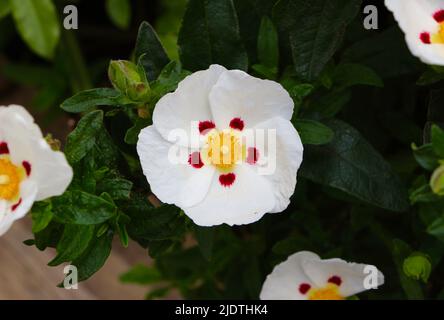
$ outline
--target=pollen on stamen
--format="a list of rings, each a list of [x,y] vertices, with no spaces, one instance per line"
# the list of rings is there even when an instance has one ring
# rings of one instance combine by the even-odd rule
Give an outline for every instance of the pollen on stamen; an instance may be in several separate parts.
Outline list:
[[[444,10],[442,9],[438,11],[433,14],[433,18],[439,23],[444,22]]]
[[[328,283],[331,283],[336,285],[339,286],[342,284],[342,280],[339,276],[335,275],[336,276],[333,276],[328,279]]]
[[[0,142],[0,155],[8,154],[10,153],[9,151],[8,144],[5,142]]]
[[[247,155],[246,162],[251,165],[255,165],[258,160],[259,156],[259,152],[256,148],[252,147],[249,147],[247,151]]]
[[[22,201],[21,197],[20,199],[17,203],[13,205],[11,209],[13,210],[11,211],[14,211],[21,205]]]
[[[22,165],[26,172],[27,176],[30,176],[32,168],[31,164],[27,161],[23,161],[22,164]]]
[[[229,173],[227,174],[223,174],[219,176],[219,181],[222,186],[226,187],[230,187],[234,182],[236,178],[235,174],[233,173]]]
[[[422,32],[420,35],[420,40],[425,44],[431,44],[431,38],[429,33],[427,32]]]
[[[230,126],[233,130],[234,129],[241,131],[244,129],[244,121],[240,118],[233,118],[230,122]]]
[[[299,287],[299,292],[304,295],[311,289],[311,285],[307,283],[302,283]]]
[[[199,131],[201,134],[205,134],[210,130],[215,128],[216,126],[214,122],[207,120],[208,121],[203,121],[199,122]]]

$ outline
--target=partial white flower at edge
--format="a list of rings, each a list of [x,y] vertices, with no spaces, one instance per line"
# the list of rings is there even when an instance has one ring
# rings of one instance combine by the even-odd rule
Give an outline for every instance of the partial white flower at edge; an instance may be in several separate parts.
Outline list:
[[[179,206],[197,225],[208,226],[224,224],[239,225],[252,223],[260,219],[264,214],[280,212],[287,208],[295,189],[297,172],[302,161],[303,149],[300,137],[290,121],[293,113],[294,104],[287,91],[279,84],[273,81],[257,79],[240,70],[228,70],[219,65],[212,65],[208,70],[198,71],[184,79],[179,85],[176,91],[165,96],[157,103],[153,115],[153,125],[142,130],[140,134],[137,149],[144,173],[151,187],[152,191],[162,202]],[[249,145],[239,147],[243,133],[262,129],[276,131],[275,151],[276,167],[272,174],[260,174],[261,160],[274,158],[267,146]],[[181,140],[174,142],[169,133],[181,129],[190,134],[200,137],[201,144],[193,151],[189,141]],[[173,164],[167,156],[172,146],[183,150],[189,160],[179,164]],[[219,163],[214,159],[228,151],[232,152],[230,160]],[[214,141],[222,141],[220,147]]]
[[[385,4],[388,9],[393,12],[394,16],[400,27],[405,34],[406,41],[409,48],[413,55],[417,56],[422,61],[427,64],[434,65],[444,65],[444,0],[385,0]]]
[[[24,217],[30,210],[34,202],[63,194],[73,178],[73,172],[62,152],[53,151],[44,138],[41,131],[25,108],[16,105],[12,105],[8,107],[0,106],[0,237],[12,226],[13,222]]]
[[[314,253],[306,251],[302,251],[292,255],[285,261],[277,265],[264,282],[260,296],[261,300],[341,300],[367,290],[369,285],[376,287],[381,286],[384,282],[384,275],[373,266],[364,264],[352,263],[337,258],[324,260]],[[368,278],[373,276],[377,279]],[[371,271],[375,272],[374,276]]]

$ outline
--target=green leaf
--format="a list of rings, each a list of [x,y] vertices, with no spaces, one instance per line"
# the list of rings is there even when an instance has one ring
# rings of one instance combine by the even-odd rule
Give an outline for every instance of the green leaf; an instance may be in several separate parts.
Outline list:
[[[117,106],[121,105],[130,104],[131,102],[124,97],[120,92],[114,89],[110,88],[100,88],[88,90],[81,92],[66,100],[60,105],[62,109],[68,112],[75,113],[79,113],[91,111],[94,107],[99,106]]]
[[[57,266],[65,262],[73,261],[79,257],[87,248],[94,235],[95,226],[73,225],[68,224],[65,227],[62,237],[57,245],[57,255],[52,261],[47,264],[50,266]]]
[[[78,280],[81,281],[87,280],[89,278],[101,268],[105,263],[110,254],[111,251],[113,235],[112,232],[108,232],[100,237],[95,239],[91,242],[89,247],[85,253],[79,258],[71,263],[78,268]]]
[[[428,233],[441,239],[444,239],[444,217],[439,217],[430,224],[427,229],[427,233]]]
[[[121,178],[117,177],[113,177],[109,178],[105,178],[97,184],[97,190],[99,194],[105,192],[109,194],[114,200],[120,200],[129,199],[131,191],[133,184],[131,181]]]
[[[334,132],[330,128],[319,122],[311,120],[299,119],[294,122],[295,127],[299,134],[303,143],[304,144],[321,145],[329,143],[334,137]]]
[[[407,191],[397,175],[392,170],[390,166],[382,157],[361,135],[358,131],[347,124],[339,120],[332,119],[324,123],[336,133],[332,142],[324,146],[306,146],[304,154],[304,160],[301,170],[301,176],[317,183],[338,189],[367,203],[392,211],[406,211],[409,207]]]
[[[261,22],[258,39],[258,54],[259,62],[263,65],[273,70],[277,73],[279,64],[279,48],[278,35],[275,27],[272,21],[267,17],[263,17]]]
[[[164,48],[152,26],[147,22],[143,22],[140,26],[136,42],[135,55],[135,60],[138,64],[142,65],[145,70],[148,79],[152,81],[156,79],[162,70],[170,61]]]
[[[442,159],[444,159],[444,132],[440,127],[436,125],[432,125],[431,130],[431,136],[432,146],[436,155]]]
[[[6,16],[11,12],[10,4],[9,4],[8,0],[0,1],[0,19],[1,19]]]
[[[231,69],[248,70],[248,57],[240,36],[239,24],[235,9],[232,0],[207,1],[205,0],[190,0],[185,14],[179,35],[178,42],[180,49],[180,58],[185,68],[192,71],[206,69],[212,64],[219,64]]]
[[[128,29],[131,21],[131,5],[129,0],[106,0],[106,10],[108,15],[111,20],[118,28],[123,29]]]
[[[138,264],[125,273],[120,276],[120,281],[124,283],[128,283],[144,285],[152,284],[161,281],[162,279],[161,275],[157,269],[153,267],[149,267],[141,264]]]
[[[12,15],[20,35],[30,48],[37,54],[45,58],[50,59],[53,57],[55,49],[59,41],[61,32],[55,6],[51,0],[9,0]]]
[[[199,248],[202,254],[205,258],[206,260],[210,261],[212,257],[213,248],[214,242],[214,236],[215,232],[214,228],[205,227],[201,227],[196,225],[194,229],[195,231],[196,239],[199,245]]]
[[[32,231],[33,233],[37,233],[43,230],[48,226],[52,219],[54,215],[52,211],[52,203],[48,201],[42,201],[34,203],[34,204],[31,211],[32,221]]]
[[[64,195],[54,198],[53,203],[55,216],[55,220],[65,223],[84,225],[93,225],[103,223],[116,215],[117,209],[115,205],[103,198],[80,191],[67,191]]]
[[[426,144],[419,147],[418,147],[414,144],[412,144],[412,148],[414,156],[417,162],[425,169],[431,171],[435,169],[439,165],[438,158],[436,154],[432,145],[433,144]]]
[[[140,131],[152,123],[152,120],[150,119],[138,118],[133,126],[127,131],[124,139],[125,143],[133,145],[137,144],[139,133],[140,135]]]
[[[103,111],[99,110],[96,110],[84,116],[79,122],[75,130],[71,132],[67,139],[67,143],[65,149],[65,153],[68,160],[71,164],[78,162],[85,157],[88,152],[94,147],[96,141],[96,137],[102,128],[103,124]]]
[[[273,15],[273,19],[277,24],[280,31],[280,35],[289,41],[296,72],[301,79],[309,81],[315,80],[321,73],[323,69],[332,57],[341,43],[346,27],[355,17],[358,13],[360,8],[361,0],[280,0],[274,8]]]
[[[382,80],[372,69],[367,67],[363,65],[350,63],[344,63],[337,66],[334,72],[333,79],[339,90],[345,89],[346,88],[357,85],[365,85],[379,87],[385,86]]]

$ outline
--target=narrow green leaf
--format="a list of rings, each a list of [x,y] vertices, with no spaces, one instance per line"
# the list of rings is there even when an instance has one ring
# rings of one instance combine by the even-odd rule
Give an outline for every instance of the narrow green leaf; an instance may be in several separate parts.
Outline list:
[[[335,133],[332,143],[322,146],[306,146],[304,153],[304,161],[300,172],[303,177],[324,185],[338,189],[363,201],[388,210],[397,211],[406,211],[409,207],[407,190],[390,166],[382,157],[361,135],[358,131],[340,120],[333,119],[325,122]]]
[[[78,280],[81,281],[87,280],[89,278],[101,268],[105,263],[110,254],[112,246],[113,232],[109,232],[91,242],[89,247],[85,253],[79,258],[71,263],[78,268]]]
[[[37,54],[45,58],[50,59],[53,57],[55,49],[59,41],[61,32],[55,6],[51,0],[9,0],[11,11],[16,25],[20,35],[30,48]]]
[[[372,69],[367,67],[363,65],[350,63],[344,63],[337,66],[334,72],[333,76],[333,80],[339,90],[341,90],[352,86],[359,85],[365,85],[379,87],[383,87],[384,85],[383,81]]]
[[[444,160],[444,132],[440,127],[436,125],[432,125],[431,130],[431,136],[432,146],[437,156]]]
[[[129,199],[131,191],[133,184],[131,181],[121,178],[117,177],[110,178],[106,178],[102,180],[98,183],[96,187],[98,193],[106,192],[115,200]]]
[[[325,66],[332,57],[338,48],[343,38],[346,26],[353,20],[358,13],[361,5],[361,0],[280,0],[274,8],[273,17],[278,26],[281,35],[290,41],[290,49],[292,54],[296,72],[301,79],[310,81],[315,80],[320,74]]]
[[[117,209],[114,204],[101,197],[79,191],[68,191],[63,195],[53,199],[54,211],[56,220],[66,224],[93,225],[103,223],[116,215]]]
[[[277,72],[279,64],[279,48],[278,35],[275,27],[272,21],[267,17],[263,17],[261,23],[259,31],[258,42],[258,54],[259,62],[263,65]]]
[[[61,104],[61,108],[67,112],[76,113],[80,113],[90,111],[97,106],[115,106],[122,105],[131,103],[121,93],[114,89],[110,88],[100,88],[88,90],[81,92],[66,100]]]
[[[57,245],[57,255],[52,261],[47,264],[50,266],[57,266],[65,262],[73,261],[79,257],[87,248],[90,242],[94,235],[95,226],[73,225],[67,224],[65,227],[62,237]]]
[[[118,28],[123,29],[128,29],[131,21],[131,5],[129,0],[106,0],[106,10],[108,15],[111,20]]]
[[[99,110],[96,110],[84,116],[79,122],[75,130],[71,132],[67,139],[67,143],[65,149],[65,153],[68,160],[71,164],[78,162],[85,157],[85,156],[94,146],[96,141],[96,137],[102,128],[103,124],[103,111]]]
[[[425,169],[431,171],[435,169],[439,165],[438,158],[436,154],[432,145],[433,144],[425,144],[419,147],[418,147],[414,144],[412,144],[412,148],[414,156],[419,165]]]
[[[32,231],[33,233],[37,233],[45,229],[51,221],[53,217],[52,204],[51,202],[47,201],[39,201],[41,202],[36,202],[33,206],[31,211],[32,221]]]
[[[162,70],[170,61],[170,60],[158,36],[152,26],[147,22],[143,22],[140,26],[136,42],[135,55],[135,61],[144,67],[148,80],[152,81],[156,79]]]
[[[192,71],[206,69],[212,64],[219,64],[231,69],[248,70],[248,57],[244,46],[241,40],[237,15],[232,0],[207,1],[205,0],[190,0],[185,14],[179,36],[178,42],[180,49],[180,58],[185,68]]]
[[[299,119],[294,122],[295,127],[299,134],[304,145],[305,144],[320,145],[329,143],[334,137],[334,132],[330,128],[319,122],[311,120]]]

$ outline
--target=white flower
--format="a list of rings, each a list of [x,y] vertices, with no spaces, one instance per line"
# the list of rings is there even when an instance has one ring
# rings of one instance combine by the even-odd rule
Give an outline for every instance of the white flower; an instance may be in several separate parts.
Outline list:
[[[228,70],[218,65],[212,65],[208,70],[196,72],[183,80],[174,93],[167,94],[156,105],[153,116],[153,125],[146,128],[140,133],[137,148],[143,169],[152,191],[162,202],[177,205],[198,225],[207,226],[223,224],[236,225],[252,223],[260,219],[266,212],[282,212],[289,204],[289,199],[294,192],[297,171],[302,161],[303,148],[299,135],[291,123],[294,104],[289,95],[281,85],[272,81],[255,78],[240,70]],[[263,144],[256,142],[244,143],[249,133],[276,131],[276,140],[269,133],[267,143]],[[176,148],[184,155],[187,160],[177,164],[172,162],[168,152]],[[196,146],[186,137],[174,138],[172,134],[179,129],[193,137],[200,137]],[[264,173],[268,167],[273,168],[272,172]]]
[[[341,300],[366,290],[371,289],[365,286],[378,287],[384,283],[384,278],[381,272],[377,270],[375,266],[347,262],[341,259],[336,259],[321,260],[319,256],[311,252],[306,251],[302,251],[292,255],[285,261],[277,265],[272,272],[267,278],[263,286],[260,296],[261,300]]]
[[[444,65],[444,0],[385,0],[386,7],[393,12],[394,16],[403,32],[405,33],[406,41],[411,52],[425,63],[433,65]]]
[[[0,106],[0,237],[10,228],[14,221],[25,216],[31,208],[34,202],[62,194],[71,182],[73,174],[72,169],[67,162],[63,153],[53,151],[43,137],[39,127],[35,124],[31,115],[21,106],[12,105],[8,107]]]

